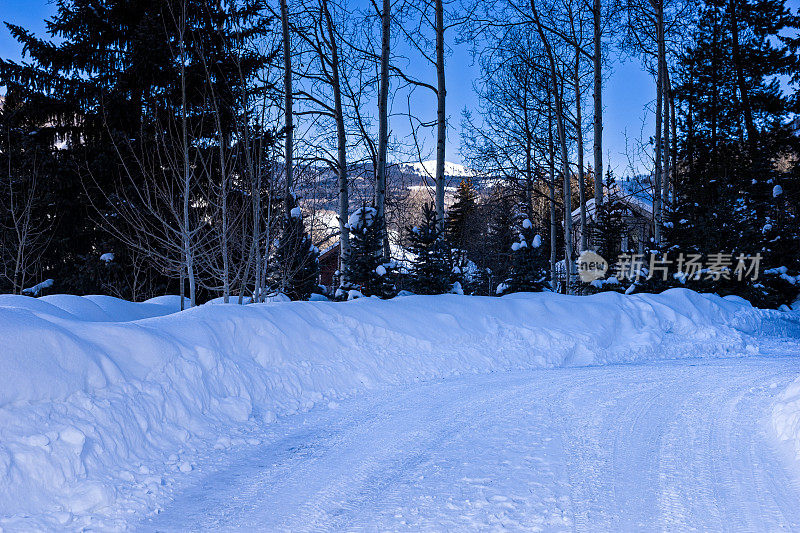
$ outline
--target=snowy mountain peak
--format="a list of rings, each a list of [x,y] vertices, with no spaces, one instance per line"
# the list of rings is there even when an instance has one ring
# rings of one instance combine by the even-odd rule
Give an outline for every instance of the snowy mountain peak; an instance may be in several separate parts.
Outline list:
[[[451,177],[473,177],[477,176],[477,172],[462,165],[461,164],[445,161],[444,168],[444,175]],[[422,175],[426,175],[435,176],[436,172],[437,164],[435,160],[427,160],[429,161],[419,162],[411,164],[403,165],[406,169]]]

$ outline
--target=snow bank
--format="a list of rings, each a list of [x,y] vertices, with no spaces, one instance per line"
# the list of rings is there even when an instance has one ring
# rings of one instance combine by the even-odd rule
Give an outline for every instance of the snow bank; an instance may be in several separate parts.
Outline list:
[[[45,296],[37,298],[6,294],[1,294],[0,299],[0,308],[27,310],[38,316],[54,316],[62,318],[69,318],[84,321],[107,322],[118,322],[131,321],[162,316],[180,311],[180,296],[162,296],[140,303],[131,302],[108,296],[100,295],[79,296],[62,294]]]
[[[456,296],[409,296],[388,301],[365,298],[346,303],[302,302],[240,306],[205,306],[132,322],[129,318],[172,306],[174,301],[135,304],[90,297],[99,310],[69,297],[34,299],[0,298],[0,377],[0,529],[121,528],[131,516],[152,512],[173,481],[192,469],[193,461],[216,446],[228,446],[240,427],[259,427],[275,419],[372,388],[464,374],[536,367],[598,364],[656,358],[741,355],[758,350],[749,342],[752,335],[798,333],[796,314],[756,310],[745,302],[674,289],[660,295],[622,295],[610,292],[583,298],[548,293],[511,295],[501,298]]]
[[[771,421],[775,432],[779,440],[784,442],[793,449],[796,459],[800,461],[800,378],[797,378],[778,396],[773,406]],[[786,315],[800,317],[798,310],[788,311]]]
[[[784,390],[775,403],[772,414],[772,421],[773,427],[779,439],[787,443],[792,447],[798,460],[800,460],[800,377]]]

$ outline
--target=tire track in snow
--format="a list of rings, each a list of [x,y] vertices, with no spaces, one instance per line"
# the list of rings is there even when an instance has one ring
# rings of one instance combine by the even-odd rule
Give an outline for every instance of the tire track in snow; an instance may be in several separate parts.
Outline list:
[[[800,372],[800,360],[788,356],[704,361],[667,361],[649,364],[539,370],[457,378],[370,393],[341,403],[339,410],[318,410],[282,420],[271,430],[280,437],[243,454],[178,497],[161,516],[138,525],[143,531],[210,530],[404,530],[576,530],[581,531],[729,529],[775,530],[800,528],[800,487],[797,480],[798,465],[786,462],[766,428],[772,397]]]

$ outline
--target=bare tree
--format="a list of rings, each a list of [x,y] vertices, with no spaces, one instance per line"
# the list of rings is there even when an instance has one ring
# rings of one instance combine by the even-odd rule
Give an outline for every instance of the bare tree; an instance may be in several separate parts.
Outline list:
[[[192,245],[192,222],[190,216],[190,200],[193,177],[189,154],[189,136],[187,114],[188,105],[186,75],[187,52],[186,48],[187,28],[187,4],[185,0],[180,3],[180,14],[172,13],[173,21],[177,27],[179,52],[181,93],[181,147],[183,159],[182,222],[179,226],[180,227],[183,252],[183,261],[189,282],[189,291],[190,305],[194,307],[197,303],[196,296],[196,278],[194,268],[194,249]],[[184,306],[183,291],[185,287],[181,284],[180,292],[181,298],[181,310]]]
[[[602,71],[602,0],[593,0],[592,12],[593,20],[593,84],[594,88],[593,107],[594,126],[593,145],[595,192],[595,203],[596,211],[603,203],[604,197],[603,184],[603,159],[602,146],[603,124],[602,91],[603,86]]]
[[[386,204],[387,166],[389,131],[389,109],[388,105],[389,85],[390,81],[389,76],[390,49],[391,43],[391,0],[383,0],[381,11],[373,0],[373,5],[380,15],[381,29],[380,82],[378,106],[379,123],[378,134],[378,161],[376,175],[376,204],[378,221],[384,226],[384,261],[391,260],[388,236],[386,229],[386,214],[385,210]]]
[[[433,178],[435,189],[434,200],[439,228],[444,229],[445,213],[445,172],[447,125],[446,100],[446,74],[445,70],[447,50],[445,44],[445,37],[447,30],[463,25],[469,18],[475,7],[467,11],[459,11],[460,6],[454,3],[447,9],[443,0],[424,0],[420,2],[407,0],[401,8],[403,23],[398,26],[412,49],[434,69],[436,76],[436,84],[422,82],[419,78],[411,76],[397,68],[398,75],[407,83],[414,87],[426,88],[434,93],[437,103],[435,121],[429,122],[420,121],[419,125],[436,127],[435,152],[436,167]],[[412,135],[418,154],[422,152],[410,109],[411,105],[409,100],[409,118],[412,122]]]
[[[670,117],[673,105],[669,71],[669,55],[679,49],[685,36],[685,21],[693,5],[685,2],[664,0],[627,0],[625,7],[627,15],[626,32],[623,44],[633,53],[641,57],[646,67],[653,75],[656,86],[654,150],[653,161],[653,205],[654,241],[657,246],[662,243],[663,209],[668,199],[669,175],[673,166],[675,156],[671,154],[670,138],[675,139],[675,130],[667,132],[674,124]]]
[[[40,177],[39,164],[35,148],[24,155],[29,161],[20,167],[12,163],[14,150],[9,126],[6,132],[6,146],[7,170],[0,195],[2,208],[0,212],[0,227],[3,231],[1,241],[3,276],[10,284],[12,293],[19,295],[39,269],[39,260],[52,239],[52,224],[47,217],[38,216],[35,209],[39,201],[40,190],[39,181]]]
[[[561,160],[562,172],[564,183],[564,192],[563,196],[564,206],[565,263],[565,269],[567,292],[571,284],[573,255],[572,242],[571,191],[571,186],[564,111],[562,78],[557,65],[556,55],[545,27],[541,20],[536,4],[536,0],[531,0],[530,5],[532,17],[544,48],[549,67],[550,82],[553,89],[556,128]]]
[[[446,88],[444,46],[444,12],[442,0],[434,0],[435,9],[436,61],[437,85],[437,128],[436,151],[436,206],[437,222],[441,232],[444,228],[444,202],[445,176],[444,172],[446,140]]]
[[[293,160],[293,137],[294,133],[293,120],[293,102],[291,40],[287,0],[280,0],[281,17],[283,48],[284,76],[284,97],[285,137],[284,141],[285,149],[285,205],[290,205],[292,196],[293,176],[294,165]]]
[[[575,111],[573,128],[575,133],[575,146],[577,174],[579,194],[579,203],[581,231],[580,247],[581,251],[588,249],[588,232],[586,205],[586,191],[584,158],[583,124],[582,111],[583,103],[582,60],[584,56],[594,59],[590,53],[586,51],[585,28],[588,24],[584,1],[574,3],[568,0],[566,4],[566,13],[568,20],[569,34],[568,38],[574,49],[574,59],[572,71],[572,82],[574,94],[574,107]],[[596,194],[599,187],[595,187]]]
[[[339,217],[341,260],[343,264],[347,264],[350,252],[348,217],[349,217],[349,190],[347,172],[347,140],[342,99],[342,85],[340,77],[339,46],[330,11],[328,0],[321,0],[321,6],[324,16],[327,33],[328,49],[330,53],[330,65],[326,64],[324,52],[320,54],[320,63],[324,71],[329,69],[329,78],[334,100],[333,117],[336,125],[337,147],[337,158],[336,169],[339,185]],[[342,268],[343,273],[347,270]]]

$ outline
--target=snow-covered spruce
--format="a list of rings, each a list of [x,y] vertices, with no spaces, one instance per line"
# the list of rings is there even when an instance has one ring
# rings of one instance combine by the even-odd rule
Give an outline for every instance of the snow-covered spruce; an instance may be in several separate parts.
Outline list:
[[[379,219],[377,211],[374,207],[363,206],[350,215],[348,222],[350,233],[350,252],[346,264],[341,286],[337,291],[338,298],[353,299],[364,295],[369,296],[390,297],[396,294],[394,279],[396,272],[396,265],[392,262],[384,261],[383,255],[384,233],[383,225]]]
[[[407,228],[406,232],[412,257],[410,273],[414,291],[419,294],[441,294],[449,292],[452,288],[450,262],[444,233],[438,226],[434,206],[426,203],[423,207],[423,220],[421,225]]]

